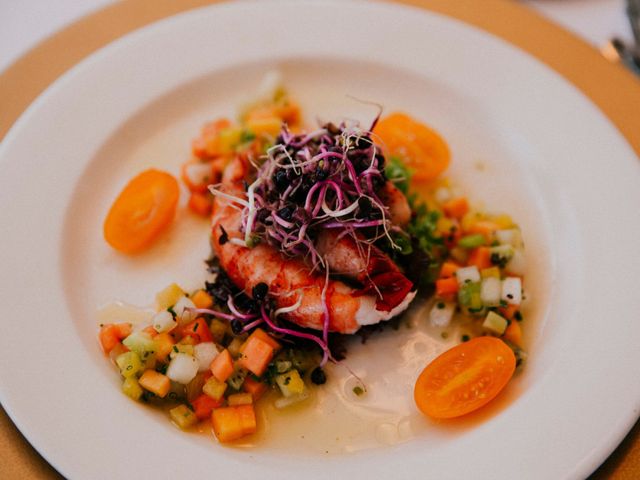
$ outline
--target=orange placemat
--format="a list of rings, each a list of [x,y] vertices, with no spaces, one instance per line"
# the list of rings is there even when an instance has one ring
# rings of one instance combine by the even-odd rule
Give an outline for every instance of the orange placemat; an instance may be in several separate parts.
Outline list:
[[[640,82],[622,67],[608,63],[591,46],[527,8],[508,0],[395,0],[396,2],[415,6],[453,17],[487,31],[521,48],[552,68],[587,95],[616,126],[640,156]],[[78,21],[41,43],[22,57],[0,76],[0,140],[32,101],[63,73],[93,52],[125,34],[160,19],[191,9],[215,3],[222,0],[130,0],[116,3]],[[4,411],[0,408],[0,464],[3,478],[56,479],[62,478],[28,443],[7,417]],[[630,480],[640,478],[640,424],[636,424],[624,441],[591,478],[600,479]]]

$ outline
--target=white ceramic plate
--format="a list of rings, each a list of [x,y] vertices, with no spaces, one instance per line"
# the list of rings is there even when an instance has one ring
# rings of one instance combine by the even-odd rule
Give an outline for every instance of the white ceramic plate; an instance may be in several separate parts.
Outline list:
[[[34,446],[63,474],[72,478],[194,478],[198,475],[227,475],[231,478],[418,478],[580,478],[590,473],[614,448],[636,419],[640,402],[639,297],[637,293],[640,186],[639,162],[622,136],[582,94],[539,62],[500,40],[454,20],[419,10],[390,4],[245,2],[192,11],[130,34],[78,65],[46,91],[17,122],[0,148],[0,222],[3,226],[0,283],[3,333],[0,337],[0,398],[4,407]],[[277,67],[309,116],[372,118],[373,110],[346,95],[382,102],[388,110],[403,109],[435,126],[451,144],[454,160],[451,176],[489,209],[508,211],[522,224],[531,261],[527,287],[532,298],[526,321],[531,361],[493,408],[471,420],[438,424],[420,418],[411,403],[411,378],[443,345],[428,341],[402,345],[390,336],[354,353],[353,365],[380,389],[388,386],[387,400],[395,399],[409,424],[395,425],[391,441],[363,417],[361,430],[334,439],[316,432],[340,432],[342,418],[357,424],[363,408],[346,411],[318,401],[310,414],[324,420],[311,426],[306,441],[299,414],[292,415],[289,439],[248,450],[220,448],[210,436],[182,434],[156,412],[128,401],[119,391],[117,375],[102,356],[96,341],[96,306],[115,298],[143,305],[170,280],[194,287],[203,279],[202,259],[207,255],[206,227],[182,211],[173,230],[147,254],[130,260],[107,249],[101,237],[101,223],[109,204],[127,179],[146,166],[159,166],[175,172],[189,152],[189,142],[204,121],[229,113],[255,91],[264,72]],[[396,382],[384,358],[410,366],[408,377]],[[287,422],[280,421],[277,431],[286,431]]]

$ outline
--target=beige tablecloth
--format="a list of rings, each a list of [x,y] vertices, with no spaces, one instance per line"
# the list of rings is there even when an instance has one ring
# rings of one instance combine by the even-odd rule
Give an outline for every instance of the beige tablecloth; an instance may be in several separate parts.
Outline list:
[[[590,46],[526,8],[508,0],[395,0],[399,3],[410,4],[454,17],[488,31],[529,52],[558,72],[588,96],[613,122],[640,156],[640,83],[620,66],[608,63]],[[0,76],[0,139],[4,136],[14,122],[30,103],[58,77],[81,60],[106,44],[133,30],[165,17],[190,9],[214,3],[221,0],[130,0],[114,4],[73,24],[42,43],[21,58]],[[4,411],[0,408],[0,477],[8,479],[58,479],[62,478],[29,444],[12,423]],[[591,478],[600,479],[632,480],[640,478],[640,424],[636,424],[624,441]]]

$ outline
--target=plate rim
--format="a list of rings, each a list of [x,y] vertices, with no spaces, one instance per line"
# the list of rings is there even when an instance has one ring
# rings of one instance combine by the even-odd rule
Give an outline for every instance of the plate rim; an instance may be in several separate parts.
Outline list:
[[[406,0],[402,0],[398,2],[395,3],[410,4],[417,3],[414,1],[410,0],[404,1]],[[626,141],[632,144],[632,146],[634,146],[633,144],[628,137],[625,136]],[[620,440],[624,437],[624,433],[623,435],[619,435],[619,440]],[[36,107],[38,102],[36,102],[36,103],[32,105],[32,107]],[[604,112],[608,119],[611,120],[611,118]],[[427,3],[429,2],[424,2],[420,1],[420,2],[416,2],[422,4],[423,3]],[[636,154],[638,153],[638,149],[636,148],[635,147]],[[217,1],[213,1],[215,2],[210,2],[213,3],[220,3]],[[633,424],[632,422],[631,425],[629,427],[630,429]],[[612,451],[615,447],[615,444],[612,448]],[[571,83],[575,86],[576,85],[572,83],[574,82],[569,82]],[[617,126],[614,121],[614,126],[615,124],[617,128]],[[594,103],[592,99],[591,101],[593,103]],[[31,108],[27,109],[30,110],[31,110]],[[121,5],[125,5],[127,4],[123,4]],[[620,132],[619,128],[618,131]],[[493,32],[488,32],[491,33]],[[640,93],[640,90],[638,90],[639,91]],[[597,103],[596,105],[598,106]],[[19,123],[21,122],[16,122]],[[437,11],[436,13],[438,13]],[[546,63],[545,61],[544,63]],[[554,68],[553,70],[555,70]],[[564,75],[563,76],[564,78]],[[566,78],[565,79],[566,81]],[[623,134],[624,136],[624,133]],[[617,443],[616,444],[617,446]]]

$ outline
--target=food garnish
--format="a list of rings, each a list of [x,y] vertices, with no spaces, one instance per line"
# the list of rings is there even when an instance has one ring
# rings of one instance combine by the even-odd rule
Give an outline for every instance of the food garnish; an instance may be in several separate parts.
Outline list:
[[[170,174],[154,169],[149,169],[139,174],[129,182],[115,200],[109,211],[104,223],[104,238],[113,248],[124,253],[136,253],[147,249],[170,224],[174,217],[179,197],[179,188],[177,180]]]
[[[414,389],[414,399],[419,409],[425,414],[433,418],[442,419],[458,417],[472,412],[487,404],[503,390],[515,371],[516,359],[513,351],[499,338],[484,336],[475,338],[451,348],[429,363],[419,376]]]

